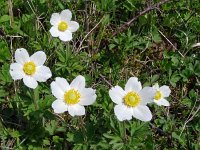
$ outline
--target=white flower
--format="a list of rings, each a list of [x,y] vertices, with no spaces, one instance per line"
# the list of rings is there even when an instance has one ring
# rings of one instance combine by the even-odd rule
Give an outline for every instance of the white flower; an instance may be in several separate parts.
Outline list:
[[[168,98],[171,92],[170,88],[168,86],[164,85],[159,88],[159,86],[160,85],[156,84],[152,87],[156,90],[156,92],[154,96],[154,101],[157,105],[162,106],[162,105],[165,106],[170,106],[169,102],[165,99],[167,96]]]
[[[60,14],[58,13],[53,13],[51,17],[50,22],[52,26],[50,30],[51,35],[54,37],[59,37],[60,39],[60,40],[64,41],[68,41],[72,40],[72,32],[74,32],[79,28],[79,24],[77,22],[73,21],[71,21],[72,15],[71,11],[67,9],[65,10],[63,10]]]
[[[142,89],[141,81],[140,83],[138,80],[139,79],[135,77],[131,77],[128,81],[125,86],[125,92],[120,86],[116,86],[112,88],[109,92],[109,94],[113,102],[117,104],[114,108],[115,115],[116,115],[119,121],[127,120],[131,120],[132,118],[132,116],[142,121],[149,121],[152,119],[152,115],[150,110],[149,109],[146,105],[154,100],[153,99],[153,98],[155,94],[155,90],[151,87],[146,87]]]
[[[68,111],[71,116],[80,116],[85,114],[85,110],[84,106],[90,105],[95,102],[97,96],[96,96],[95,92],[96,91],[91,88],[85,88],[85,79],[83,76],[79,75],[72,81],[70,85],[69,84],[66,80],[66,79],[58,77],[51,83],[51,87],[52,93],[57,99],[52,103],[52,108],[53,108],[55,113],[62,113],[66,111]]]
[[[23,79],[24,84],[30,88],[31,88],[35,89],[38,85],[37,81],[42,82],[44,82],[52,76],[52,74],[49,68],[42,65],[45,63],[46,59],[46,54],[42,51],[38,51],[31,56],[29,58],[29,55],[26,49],[22,48],[18,48],[15,53],[15,57],[16,63],[12,63],[10,66],[10,73],[13,79],[16,80]]]

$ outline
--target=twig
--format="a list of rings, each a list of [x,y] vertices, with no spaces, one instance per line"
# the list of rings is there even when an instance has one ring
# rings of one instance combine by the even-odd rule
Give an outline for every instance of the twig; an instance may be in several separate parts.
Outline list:
[[[44,18],[43,16],[43,18],[40,16],[44,15],[42,14],[38,16],[35,10],[37,9],[35,8],[33,3],[32,0],[30,2],[27,0],[27,2],[30,8],[34,14],[36,18],[36,27],[38,30],[40,26],[40,24],[44,31],[45,30],[46,32],[45,28],[40,20]]]
[[[178,50],[168,38],[159,30],[158,29],[159,32],[167,41],[174,49],[178,51],[179,54],[183,57],[184,57],[182,53],[179,51]]]
[[[59,120],[63,120],[61,121],[65,122],[65,120],[61,115],[54,113],[53,114],[59,118],[61,119]]]
[[[14,63],[14,58],[13,57],[14,55],[13,44],[12,40],[13,42],[13,37],[10,37],[10,48],[12,56],[11,55],[12,59],[12,63]],[[13,81],[15,94],[17,94],[17,88],[16,81]]]
[[[13,7],[12,0],[8,0],[9,13],[10,19],[10,25],[13,26],[14,19],[13,16],[13,9],[12,11]]]
[[[179,138],[182,134],[184,130],[185,130],[187,123],[189,123],[190,121],[192,121],[193,118],[195,117],[195,115],[199,112],[200,109],[200,105],[198,107],[197,110],[193,113],[193,116],[192,113],[196,105],[196,103],[198,100],[195,101],[195,103],[189,115],[187,118],[183,126],[182,130],[179,136]],[[192,115],[192,116],[191,115]],[[190,116],[191,116],[191,117]]]
[[[102,21],[104,17],[94,26],[96,27],[93,28],[88,32],[80,43],[79,47],[77,51],[79,52],[81,48],[82,44],[91,32],[96,28],[97,28],[97,27]]]
[[[141,16],[147,13],[152,10],[156,9],[160,6],[170,1],[171,0],[163,0],[153,5],[148,7],[142,11],[140,12],[139,13],[137,16],[135,16],[130,20],[118,28],[112,35],[114,36],[121,32],[125,31],[130,25],[131,27],[131,24]]]
[[[113,87],[111,83],[105,79],[105,78],[101,73],[100,76],[109,86]]]
[[[1,146],[0,147],[0,148],[4,149],[8,149],[12,150],[14,148],[11,148],[8,146],[9,147]]]
[[[15,38],[24,38],[22,36],[16,35],[6,35],[6,37]]]
[[[177,49],[169,39],[159,30],[158,29],[159,32],[167,41],[176,51]]]
[[[193,47],[191,48],[200,47],[200,43],[197,43],[191,46]]]

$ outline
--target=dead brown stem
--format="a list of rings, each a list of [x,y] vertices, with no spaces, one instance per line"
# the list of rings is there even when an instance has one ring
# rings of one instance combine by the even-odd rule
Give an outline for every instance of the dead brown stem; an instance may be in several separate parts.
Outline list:
[[[112,35],[114,36],[121,32],[125,31],[127,28],[131,26],[131,24],[141,16],[147,13],[152,10],[156,9],[162,5],[170,1],[171,0],[161,0],[161,1],[153,5],[148,7],[142,11],[140,12],[139,13],[137,16],[135,16],[130,20],[118,28]]]

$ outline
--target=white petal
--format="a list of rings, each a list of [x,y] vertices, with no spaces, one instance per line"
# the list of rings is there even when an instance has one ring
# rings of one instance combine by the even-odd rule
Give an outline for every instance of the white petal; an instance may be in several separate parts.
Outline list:
[[[110,91],[109,89],[109,95],[114,103],[119,104],[121,104],[123,101],[123,99],[126,93],[120,86],[114,86],[116,87],[112,87]]]
[[[22,79],[24,76],[25,75],[23,71],[23,66],[21,64],[17,63],[12,63],[10,66],[10,72],[9,70],[10,74],[14,80]]]
[[[156,91],[154,88],[150,87],[144,87],[139,93],[139,94],[141,98],[141,103],[142,105],[146,105],[148,103],[154,102],[153,101]]]
[[[132,91],[139,92],[142,88],[141,82],[138,81],[138,78],[134,77],[131,77],[127,82],[125,86],[125,91],[128,92]]]
[[[159,100],[154,100],[155,103],[160,106],[170,106],[169,102],[165,99],[161,99]]]
[[[68,82],[67,83],[66,79],[58,77],[57,77],[55,81],[51,83],[51,87],[52,93],[56,98],[60,99],[64,99],[64,93],[70,88]]]
[[[85,78],[83,76],[79,75],[71,82],[70,87],[76,89],[80,91],[84,88],[85,88]]]
[[[64,91],[57,85],[55,81],[54,80],[51,84],[51,89],[52,93],[56,98],[60,99],[64,99]]]
[[[67,22],[71,20],[72,16],[72,14],[70,10],[68,9],[64,10],[60,13],[60,16],[62,21],[66,21]]]
[[[68,106],[68,111],[71,116],[80,116],[85,115],[85,110],[84,106],[82,106],[78,104],[74,105],[72,105]]]
[[[119,121],[130,120],[132,119],[132,115],[133,111],[132,113],[132,108],[128,108],[128,107],[122,104],[118,104],[120,105],[116,105],[114,108],[114,111],[116,116]]]
[[[37,81],[32,77],[30,76],[25,75],[23,78],[23,81],[26,86],[30,88],[35,89],[38,85]]]
[[[51,71],[50,71],[49,67],[44,66],[41,66],[37,67],[36,71],[37,70],[35,74],[33,75],[33,79],[34,77],[37,81],[42,82],[46,82],[46,80],[48,80],[52,75]]]
[[[66,30],[65,32],[61,32],[59,36],[59,39],[65,42],[68,41],[72,40],[72,33],[70,31]]]
[[[69,84],[65,78],[57,77],[56,77],[55,81],[57,85],[61,88],[63,92],[65,92],[70,89],[70,88]]]
[[[79,26],[79,24],[78,23],[74,21],[70,21],[68,24],[69,26],[68,30],[71,32],[74,32],[78,30]]]
[[[60,32],[56,26],[52,26],[54,27],[51,27],[50,32],[53,37],[58,37],[60,34]]]
[[[29,55],[26,49],[22,48],[20,48],[16,50],[15,53],[15,58],[16,62],[22,64],[22,65],[26,62],[30,61]]]
[[[40,66],[44,64],[46,60],[46,54],[42,51],[38,51],[34,53],[30,58],[30,60],[34,62],[37,66]]]
[[[159,89],[163,96],[164,97],[169,97],[169,96],[171,92],[170,88],[168,87],[170,86],[163,85],[163,86],[159,88],[161,89]]]
[[[58,13],[53,13],[50,20],[51,25],[57,26],[60,21],[61,21],[60,14]]]
[[[97,95],[95,94],[95,90],[94,90],[91,88],[83,88],[80,92],[81,96],[79,104],[81,105],[85,105],[84,106],[93,104],[95,102]]]
[[[61,100],[58,99],[56,100],[52,103],[52,108],[53,108],[55,113],[62,113],[68,110],[68,106]]]
[[[135,108],[133,108],[133,117],[134,117],[142,121],[150,121],[152,118],[152,114],[148,107],[146,106],[138,105],[140,106],[138,106]]]

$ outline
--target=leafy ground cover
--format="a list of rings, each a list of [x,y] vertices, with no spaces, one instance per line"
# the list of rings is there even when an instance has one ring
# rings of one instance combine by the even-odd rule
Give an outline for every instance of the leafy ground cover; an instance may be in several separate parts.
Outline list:
[[[151,7],[160,1],[157,0],[42,0],[0,0],[0,7],[0,124],[0,143],[1,149],[115,149],[186,149],[199,149],[199,138],[200,123],[199,119],[200,99],[199,93],[200,85],[200,60],[199,47],[192,46],[200,41],[200,4],[198,0],[187,1],[183,0],[170,0],[158,7]],[[137,76],[144,86],[151,86],[157,82],[161,85],[169,85],[172,92],[169,98],[170,107],[166,107],[149,104],[153,117],[150,122],[144,122],[134,119],[122,122],[118,121],[114,113],[114,104],[109,97],[108,90],[115,85],[124,86],[128,79],[133,76]],[[49,84],[57,77],[63,77],[71,82],[79,73],[86,78],[87,86],[96,89],[97,99],[93,105],[86,108],[86,115],[81,117],[71,117],[67,112],[62,114],[55,114],[51,106],[55,98],[51,93]],[[46,83],[40,83],[35,91],[25,86],[22,81],[13,81],[9,73],[10,64],[13,62],[15,50],[22,47],[26,49],[31,54],[42,49],[48,57],[45,65],[50,67],[53,75]],[[64,42],[52,37],[49,31],[51,27],[50,18],[52,13],[59,12],[65,9],[70,9],[73,14],[73,19],[79,23],[80,27],[73,35],[73,40],[69,42]],[[122,30],[123,25],[136,16],[138,16],[131,24]],[[152,10],[139,15],[145,8],[153,8]],[[38,104],[33,103],[35,98]]]

